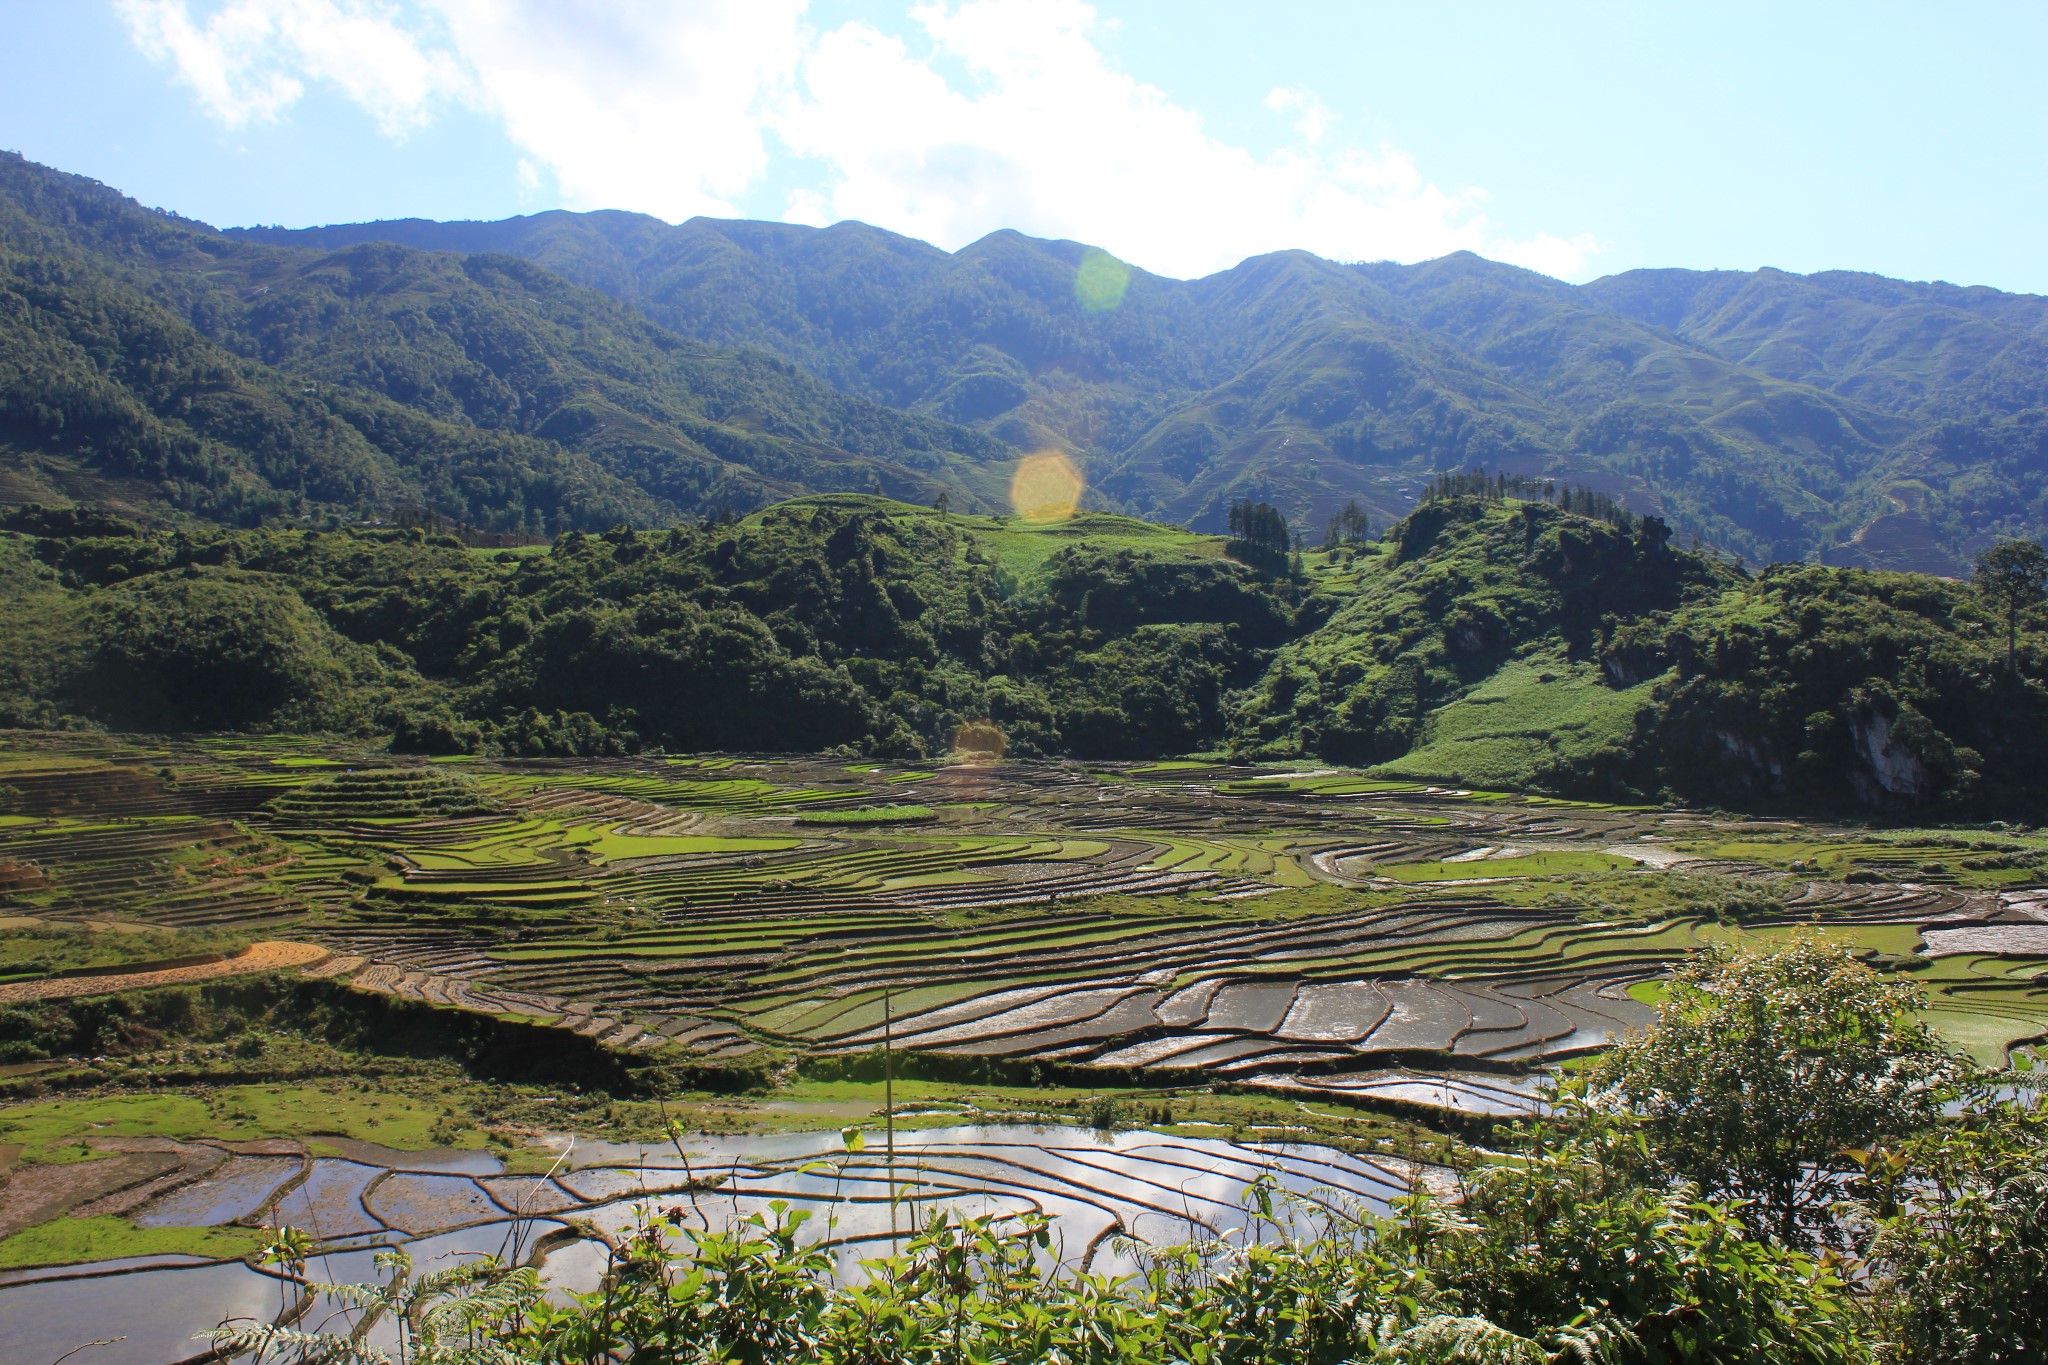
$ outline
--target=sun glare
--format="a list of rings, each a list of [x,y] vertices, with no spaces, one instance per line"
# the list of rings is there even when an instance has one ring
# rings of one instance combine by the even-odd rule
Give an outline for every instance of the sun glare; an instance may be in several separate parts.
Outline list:
[[[1007,742],[1003,731],[990,720],[965,721],[954,733],[951,758],[954,762],[971,764],[996,762],[1002,758]]]
[[[1085,485],[1084,478],[1072,459],[1063,452],[1050,450],[1025,456],[1018,463],[1010,486],[1011,506],[1016,515],[1033,524],[1047,524],[1070,520],[1077,510]]]
[[[1117,258],[1098,248],[1090,248],[1084,256],[1077,270],[1075,288],[1077,299],[1088,310],[1095,313],[1116,308],[1122,301],[1130,281],[1130,269]]]

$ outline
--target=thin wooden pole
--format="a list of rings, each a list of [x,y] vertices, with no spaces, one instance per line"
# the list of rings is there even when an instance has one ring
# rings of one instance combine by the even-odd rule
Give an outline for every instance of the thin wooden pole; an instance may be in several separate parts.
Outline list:
[[[892,994],[890,986],[884,983],[885,1104],[886,1163],[891,1221],[891,1255],[896,1252],[896,1192],[894,1150],[893,1075],[893,1035]]]

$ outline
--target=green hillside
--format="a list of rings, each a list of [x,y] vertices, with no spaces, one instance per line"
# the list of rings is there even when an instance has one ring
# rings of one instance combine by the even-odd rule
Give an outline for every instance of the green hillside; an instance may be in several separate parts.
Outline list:
[[[631,213],[553,213],[495,223],[378,223],[236,236],[330,247],[380,240],[458,251],[513,253],[604,292],[687,336],[772,349],[851,393],[982,428],[1018,446],[1057,445],[1084,458],[1099,499],[1133,513],[1216,530],[1234,498],[1268,499],[1310,528],[1354,498],[1382,525],[1411,509],[1421,480],[1436,469],[1503,468],[1596,486],[1750,561],[1802,559],[1952,573],[1995,534],[2047,532],[2048,300],[1844,273],[1640,271],[1578,287],[1463,253],[1418,265],[1340,264],[1295,251],[1262,256],[1203,280],[1172,281],[1134,269],[1111,307],[1077,289],[1088,247],[1000,232],[952,254],[854,222],[825,229],[700,219],[674,226]]]
[[[738,523],[559,537],[547,554],[478,554],[451,537],[412,532],[285,530],[152,534],[100,519],[29,511],[0,540],[0,620],[21,645],[0,671],[0,724],[65,724],[73,717],[125,728],[395,730],[402,748],[594,753],[641,747],[811,750],[843,745],[886,756],[944,752],[962,725],[992,723],[1015,752],[1138,756],[1194,750],[1220,737],[1226,692],[1255,678],[1263,653],[1289,632],[1293,591],[1220,556],[1215,539],[1100,515],[1045,529],[848,494],[785,502]]]
[[[0,501],[107,501],[243,523],[287,513],[382,517],[418,511],[514,534],[668,522],[686,513],[753,507],[799,492],[846,488],[991,507],[1002,491],[1010,450],[994,438],[839,393],[771,355],[683,340],[602,296],[512,257],[432,254],[379,243],[334,252],[256,245],[135,205],[104,186],[0,157]]]
[[[1389,775],[1624,798],[1662,795],[1754,805],[1901,807],[1922,804],[2012,812],[2039,807],[2039,765],[2048,761],[2048,697],[2040,654],[2022,651],[2017,670],[2008,669],[1999,614],[1966,585],[1925,575],[1792,565],[1747,574],[1725,561],[1675,549],[1656,521],[1617,525],[1562,513],[1546,504],[1465,497],[1432,502],[1392,530],[1385,548],[1315,591],[1339,601],[1327,622],[1285,646],[1233,718],[1232,746],[1245,756],[1377,764]]]
[[[1749,563],[1799,560],[1955,574],[1994,537],[2048,530],[2048,301],[1842,273],[1639,271],[1578,287],[1464,253],[1408,267],[1277,252],[1194,282],[1151,276],[1081,244],[998,232],[953,254],[876,229],[558,213],[492,223],[405,222],[223,232],[139,207],[103,186],[7,157],[0,173],[0,501],[107,502],[247,525],[280,514],[371,519],[431,515],[525,537],[758,507],[807,492],[856,491],[980,512],[1004,511],[1010,466],[1021,451],[1065,450],[1085,471],[1088,507],[1216,531],[1235,500],[1269,501],[1306,529],[1353,501],[1380,527],[1408,513],[1430,474],[1483,467],[1595,488]]]
[[[820,751],[914,760],[998,745],[1011,755],[1145,760],[1225,749],[1240,760],[1370,767],[1385,777],[1628,801],[1663,797],[1761,807],[2029,815],[2048,803],[2048,638],[2039,619],[2022,619],[2015,669],[2008,669],[2002,617],[1967,586],[1926,576],[1795,565],[1750,575],[1727,560],[1678,548],[1655,519],[1583,517],[1543,501],[1436,496],[1378,542],[1352,542],[1269,577],[1225,555],[1222,540],[1100,513],[1049,526],[838,493],[782,502],[737,522],[563,535],[538,552],[479,552],[446,535],[378,529],[147,532],[104,516],[22,510],[0,531],[0,726],[331,731],[387,736],[400,751],[596,755],[639,750]]]

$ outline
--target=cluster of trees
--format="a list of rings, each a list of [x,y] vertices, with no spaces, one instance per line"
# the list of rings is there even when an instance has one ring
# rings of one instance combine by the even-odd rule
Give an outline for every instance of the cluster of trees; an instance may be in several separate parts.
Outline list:
[[[1576,794],[2032,814],[2048,795],[2048,655],[2040,631],[2048,550],[2011,541],[1987,553],[1972,583],[1796,564],[1750,573],[1674,546],[1659,518],[1590,519],[1546,502],[1439,496],[1393,527],[1363,576],[1302,578],[1292,529],[1269,504],[1239,504],[1229,559],[1097,542],[1062,550],[1021,584],[982,524],[856,495],[837,495],[655,532],[563,533],[543,553],[483,552],[426,528],[147,532],[100,515],[19,510],[0,539],[0,620],[13,647],[0,662],[0,720],[20,725],[94,722],[143,730],[281,727],[391,732],[402,750],[588,754],[640,749],[854,749],[909,758],[944,750],[963,724],[990,723],[1013,753],[1144,758],[1228,747],[1242,756],[1369,764],[1398,758],[1428,739],[1433,716],[1516,660],[1541,651],[1575,661],[1606,687],[1635,689],[1633,720],[1595,750],[1555,753],[1520,780]]]
[[[1052,559],[1026,593],[958,522],[859,497],[786,504],[746,523],[716,519],[663,532],[564,533],[544,554],[490,556],[421,529],[143,534],[131,527],[24,513],[14,524],[41,534],[0,538],[0,572],[13,572],[22,589],[1,611],[38,624],[12,670],[0,666],[0,718],[46,724],[53,708],[125,728],[208,729],[248,726],[390,730],[402,750],[592,754],[644,748],[820,750],[844,745],[903,758],[944,750],[962,724],[992,722],[1011,752],[1134,757],[1199,749],[1222,733],[1228,693],[1254,677],[1265,653],[1292,633],[1294,591],[1227,560],[1073,548]]]
[[[1230,504],[1227,517],[1230,538],[1225,552],[1268,577],[1276,578],[1291,572],[1300,577],[1300,543],[1284,515],[1270,503],[1239,499]]]
[[[591,1293],[553,1295],[541,1273],[482,1260],[419,1274],[401,1252],[385,1256],[383,1283],[338,1291],[339,1300],[394,1321],[402,1357],[421,1362],[932,1362],[1198,1362],[1221,1365],[1484,1361],[1515,1365],[1602,1361],[1804,1365],[2020,1365],[2048,1353],[2048,1116],[2032,1099],[1996,1099],[1917,1019],[1918,998],[1814,937],[1761,952],[1711,952],[1678,973],[1656,1026],[1613,1051],[1542,1120],[1517,1126],[1505,1149],[1471,1161],[1447,1198],[1418,1179],[1387,1213],[1297,1205],[1265,1181],[1250,1187],[1243,1234],[1139,1251],[1140,1273],[1112,1279],[1057,1265],[1046,1220],[934,1216],[845,1284],[806,1215],[775,1206],[728,1230],[706,1231],[684,1196],[648,1214]],[[385,1358],[364,1341],[236,1322],[215,1335],[226,1350],[276,1361]],[[266,1255],[293,1279],[306,1276],[307,1240],[286,1227]]]
[[[1324,549],[1338,549],[1362,544],[1371,539],[1371,529],[1368,517],[1355,500],[1347,500],[1344,507],[1330,517],[1326,527]]]
[[[1607,522],[1624,530],[1633,530],[1642,520],[1629,511],[1625,502],[1606,492],[1553,479],[1542,479],[1501,471],[1490,475],[1482,468],[1442,471],[1426,482],[1421,498],[1424,503],[1463,498],[1500,503],[1510,498],[1543,501],[1580,516]]]
[[[2048,552],[2022,541],[1990,553],[1974,583],[1796,565],[1773,566],[1712,597],[1702,597],[1667,615],[1618,624],[1603,635],[1601,658],[1619,677],[1661,676],[1655,712],[1643,720],[1627,752],[1604,755],[1596,765],[1639,789],[1652,789],[1673,772],[1689,773],[1694,791],[1726,799],[1838,803],[1845,779],[1861,803],[1871,806],[1937,805],[2010,816],[2037,812],[2043,802],[2038,775],[2048,761],[2048,700],[2039,635],[2023,640],[2019,627],[2040,604]]]

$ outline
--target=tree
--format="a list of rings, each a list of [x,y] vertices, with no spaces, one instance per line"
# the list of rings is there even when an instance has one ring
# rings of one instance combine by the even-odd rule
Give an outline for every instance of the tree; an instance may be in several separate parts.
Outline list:
[[[1326,528],[1324,548],[1333,549],[1346,545],[1362,542],[1369,538],[1369,522],[1367,516],[1354,500],[1348,500],[1343,509],[1331,517]]]
[[[1408,1253],[1465,1314],[1556,1347],[1573,1345],[1559,1324],[1598,1330],[1600,1337],[1579,1343],[1595,1350],[1547,1350],[1528,1359],[1809,1363],[1815,1365],[1864,1361],[1853,1335],[1853,1306],[1832,1260],[1809,1256],[1744,1223],[1740,1206],[1704,1201],[1661,1182],[1633,1115],[1585,1110],[1582,1087],[1568,1081],[1548,1118],[1510,1129],[1507,1144],[1515,1159],[1480,1163],[1463,1173],[1457,1204],[1435,1205],[1426,1195],[1394,1201],[1399,1220],[1383,1224],[1385,1242]],[[1441,1359],[1503,1361],[1522,1357],[1473,1353]]]
[[[2004,1365],[2048,1359],[2048,1112],[2033,1100],[1978,1095],[1948,1122],[1894,1147],[1851,1153],[1863,1172],[1853,1213],[1869,1235],[1858,1251],[1872,1278],[1867,1303],[1879,1334],[1901,1365]]]
[[[1593,1071],[1591,1082],[1602,1103],[1643,1116],[1660,1166],[1709,1195],[1753,1200],[1773,1234],[1795,1245],[1839,1240],[1831,1208],[1845,1194],[1852,1166],[1844,1153],[1927,1129],[1960,1075],[1960,1065],[1917,1016],[1926,1002],[1916,986],[1883,978],[1840,947],[1804,933],[1781,945],[1749,951],[1715,943],[1676,970],[1654,1027],[1622,1039]]]
[[[1974,565],[1972,584],[2005,617],[2008,639],[2008,669],[2017,673],[2016,650],[2017,624],[2022,613],[2048,599],[2048,551],[2037,543],[2025,540],[2000,541],[1978,556]]]
[[[1269,577],[1281,577],[1288,572],[1288,557],[1293,545],[1293,537],[1285,518],[1276,508],[1268,503],[1239,500],[1230,505],[1228,524],[1231,535],[1225,553]]]

